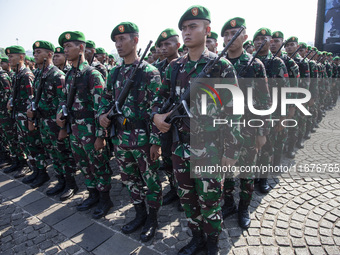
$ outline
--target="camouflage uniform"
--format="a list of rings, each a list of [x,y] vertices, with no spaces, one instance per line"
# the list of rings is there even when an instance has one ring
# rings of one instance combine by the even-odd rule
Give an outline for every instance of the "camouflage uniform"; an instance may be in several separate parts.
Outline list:
[[[331,89],[332,85],[333,69],[331,65],[328,60],[325,60],[324,64],[326,69],[326,90],[325,105],[328,110],[330,108],[332,104],[332,100]]]
[[[251,86],[253,93],[254,108],[258,110],[266,110],[270,108],[271,100],[268,87],[265,68],[262,62],[256,59],[246,71],[245,68],[252,59],[252,56],[244,50],[242,54],[239,58],[233,59],[228,58],[234,66],[239,78],[239,85],[244,95],[247,95],[247,88]],[[244,144],[241,150],[239,159],[237,164],[240,166],[251,166],[255,165],[256,151],[256,136],[266,136],[269,134],[269,130],[266,119],[270,117],[265,115],[261,117],[266,126],[257,128],[253,128],[246,125],[241,127],[241,134],[244,139]],[[254,187],[254,174],[251,173],[241,177],[240,186],[241,190],[239,198],[250,203]],[[235,181],[227,177],[224,183],[225,193],[227,197],[232,195],[232,191],[234,190]],[[246,108],[245,113],[240,122],[246,121],[244,122],[246,123],[251,119],[258,119],[258,116],[255,116]],[[244,105],[248,105],[246,101]]]
[[[103,129],[95,119],[95,115],[99,106],[99,99],[105,83],[100,73],[89,66],[86,61],[80,64],[79,69],[81,72],[81,77],[77,78],[75,84],[77,89],[74,101],[71,110],[74,120],[71,126],[72,134],[70,134],[71,147],[73,156],[74,157],[78,168],[81,170],[85,177],[85,183],[87,187],[92,189],[96,188],[99,192],[108,192],[111,187],[111,176],[112,172],[109,165],[108,153],[107,146],[97,152],[94,148],[94,144],[97,137],[105,138],[105,133]],[[62,90],[61,95],[62,99],[59,106],[66,105],[66,93],[68,93],[74,76],[75,69],[73,66],[66,76],[65,86]]]
[[[24,160],[25,156],[22,151],[19,147],[17,143],[16,134],[16,128],[13,128],[15,121],[9,116],[7,108],[7,103],[11,93],[11,80],[6,71],[0,70],[0,134],[1,142],[4,148],[8,148],[11,155],[14,160],[18,159],[20,161]]]
[[[310,75],[310,86],[309,90],[311,93],[311,97],[314,101],[313,105],[309,106],[309,110],[312,115],[312,116],[307,117],[307,122],[306,126],[307,132],[306,130],[306,135],[315,127],[318,116],[318,108],[317,110],[318,104],[319,91],[318,82],[319,82],[318,75],[318,70],[316,62],[314,60],[310,60],[306,59],[309,65]]]
[[[298,64],[299,68],[300,76],[299,87],[302,88],[309,90],[310,86],[310,71],[308,62],[301,57],[299,53],[297,53],[294,58],[294,61]],[[306,132],[306,128],[307,118],[298,108],[295,115],[298,119],[296,119],[298,122],[298,143],[301,141]],[[308,107],[307,104],[304,104],[304,105],[308,111]]]
[[[160,145],[156,127],[154,125],[150,126],[150,116],[151,114],[150,103],[156,90],[160,87],[160,77],[157,69],[144,61],[141,66],[142,70],[137,72],[134,80],[135,82],[122,108],[123,116],[128,120],[125,126],[115,122],[117,130],[117,134],[112,140],[117,161],[121,175],[122,181],[127,187],[132,201],[134,205],[144,203],[145,197],[150,208],[158,209],[162,203],[162,191],[159,177],[157,171],[159,165],[159,161],[153,162],[150,157],[150,148],[152,144]],[[115,66],[109,73],[106,93],[101,99],[101,105],[100,114],[106,113],[111,102],[116,100],[121,91],[126,80],[130,75],[133,66],[139,63],[137,59],[132,65],[125,65],[124,62],[119,66]],[[116,79],[114,81],[114,72],[118,72]],[[142,188],[147,185],[147,192]]]
[[[34,77],[31,71],[27,67],[23,65],[19,72],[15,75],[13,84],[12,89],[17,91],[17,96],[13,103],[15,110],[15,123],[17,128],[18,140],[20,146],[23,152],[27,155],[30,162],[32,166],[36,168],[42,172],[46,172],[46,158],[44,149],[42,146],[40,136],[38,130],[30,131],[29,132],[27,123],[28,121],[26,113],[27,110],[30,105],[30,101],[33,96],[33,90],[32,86]]]
[[[106,84],[108,73],[107,66],[105,66],[98,61],[93,63],[90,65],[100,72]]]
[[[67,138],[62,141],[58,140],[58,136],[60,129],[57,125],[56,118],[57,111],[61,98],[61,92],[65,82],[65,74],[52,64],[51,64],[43,69],[43,73],[40,71],[35,81],[34,86],[35,93],[36,93],[41,81],[41,77],[44,76],[45,82],[43,86],[41,98],[37,106],[37,113],[38,125],[43,145],[53,164],[56,175],[62,175],[75,173],[75,163],[71,152],[69,138]]]
[[[193,232],[202,230],[210,236],[214,236],[220,233],[222,229],[221,199],[222,197],[224,177],[222,176],[214,178],[191,178],[190,173],[190,145],[185,137],[188,137],[190,129],[182,120],[176,124],[181,138],[180,142],[173,143],[172,150],[172,158],[176,180],[178,183],[178,193],[183,208],[189,221],[189,226]],[[176,91],[183,93],[188,84],[191,77],[196,77],[211,58],[217,54],[211,53],[206,48],[198,62],[190,61],[187,54],[170,63],[166,71],[165,79],[161,88],[156,93],[156,97],[153,102],[153,111],[157,112],[162,106],[163,101],[169,97],[171,88],[171,76],[175,63],[180,65],[176,81]],[[225,138],[228,143],[224,144],[225,148],[224,155],[229,158],[236,159],[239,157],[239,153],[242,143],[242,137],[240,136],[239,127],[233,125],[233,128],[229,128],[226,134]],[[222,58],[215,68],[213,77],[231,78],[237,87],[235,71],[231,64],[226,59]],[[241,116],[232,116],[231,107],[226,107],[227,121],[239,122]],[[224,105],[232,104],[232,100],[229,91],[224,94],[223,101]],[[207,149],[212,150],[217,146],[209,144]],[[177,101],[180,95],[176,95]],[[211,112],[206,115],[212,116]],[[234,141],[233,145],[228,142]]]
[[[283,146],[287,138],[287,132],[286,128],[279,132],[275,129],[280,125],[278,124],[270,129],[270,133],[267,137],[267,143],[263,146],[257,161],[257,165],[267,166],[272,165],[273,161],[273,155],[279,159],[283,150]],[[259,56],[258,58],[264,63],[266,70],[267,77],[270,78],[269,87],[271,96],[272,94],[272,88],[276,86],[279,90],[284,87],[289,87],[290,85],[288,78],[289,77],[287,69],[284,63],[280,58],[276,57],[272,60],[273,55],[270,51],[267,56]],[[272,119],[282,119],[279,107],[277,109],[271,116]],[[278,97],[278,105],[281,105],[281,101]]]

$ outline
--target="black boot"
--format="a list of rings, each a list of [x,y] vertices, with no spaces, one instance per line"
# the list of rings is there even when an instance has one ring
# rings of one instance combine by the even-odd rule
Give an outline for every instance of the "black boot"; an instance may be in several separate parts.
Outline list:
[[[239,226],[243,229],[248,229],[250,226],[251,221],[250,218],[250,214],[248,209],[249,205],[250,202],[241,199],[239,203],[238,216],[238,220]]]
[[[219,246],[218,248],[219,236],[217,235],[208,235],[207,240],[207,245],[206,243],[207,251],[206,255],[219,255]]]
[[[97,207],[92,215],[92,218],[96,219],[100,219],[102,217],[106,216],[111,207],[113,207],[113,202],[111,201],[109,191],[105,192],[100,192],[100,199]]]
[[[60,174],[58,175],[57,176],[58,182],[54,187],[49,189],[46,191],[46,195],[51,196],[52,196],[56,195],[60,193],[64,190],[66,181],[65,180],[64,176]]]
[[[260,190],[260,192],[266,194],[270,191],[270,187],[268,183],[268,179],[266,178],[260,178],[259,186]]]
[[[140,238],[142,242],[147,242],[153,238],[155,234],[158,224],[157,217],[158,209],[153,208],[149,208],[149,212],[145,225],[144,225],[140,235]]]
[[[36,188],[41,186],[46,182],[50,180],[50,178],[46,171],[46,169],[40,169],[38,173],[37,178],[30,184],[31,188]]]
[[[300,149],[304,148],[303,135],[302,133],[299,133],[296,145],[296,147]]]
[[[20,162],[20,165],[18,169],[17,168],[17,172],[14,176],[14,178],[19,178],[23,177],[28,173],[32,171],[28,166],[26,160],[24,160]]]
[[[138,229],[141,226],[145,224],[147,218],[147,214],[146,207],[144,202],[142,202],[142,203],[134,205],[136,213],[136,215],[134,219],[133,220],[122,227],[122,231],[124,234],[128,234],[132,233]]]
[[[310,139],[311,137],[312,124],[311,122],[307,122],[306,127],[306,131],[304,137],[304,139]]]
[[[193,230],[192,232],[193,236],[191,240],[187,245],[183,247],[179,250],[178,255],[192,255],[197,253],[203,249],[206,245],[206,238],[203,232],[199,230]]]
[[[39,171],[35,166],[32,166],[32,168],[33,172],[29,175],[25,177],[22,181],[22,182],[26,184],[31,183],[37,178]]]
[[[277,154],[279,155],[274,155],[273,160],[273,166],[280,166],[281,164],[281,154]]]
[[[295,153],[294,148],[295,150],[296,137],[294,136],[290,136],[288,142],[288,150],[286,154],[287,157],[291,159],[294,159],[295,157]]]
[[[80,211],[85,211],[89,209],[93,206],[99,202],[99,191],[97,189],[93,188],[88,188],[89,193],[89,197],[83,201],[83,203],[77,206],[77,210]]]
[[[224,201],[224,205],[222,207],[222,213],[223,219],[224,219],[233,214],[237,212],[237,208],[235,203],[233,195],[232,194],[230,195],[225,195]]]
[[[3,153],[0,160],[0,168],[2,168],[12,163],[11,158],[8,154],[9,153]]]
[[[171,189],[170,190],[163,198],[163,202],[162,205],[167,205],[173,202],[174,201],[178,200],[179,198],[177,194],[176,188],[171,184],[170,185]]]
[[[74,196],[77,191],[78,191],[78,187],[76,183],[76,181],[73,175],[69,174],[67,174],[66,173],[65,178],[66,183],[65,188],[62,193],[59,200],[64,201]]]
[[[8,173],[10,173],[17,170],[21,165],[21,162],[17,159],[19,158],[13,158],[12,161],[12,165],[8,167],[5,168],[3,172],[7,174]]]

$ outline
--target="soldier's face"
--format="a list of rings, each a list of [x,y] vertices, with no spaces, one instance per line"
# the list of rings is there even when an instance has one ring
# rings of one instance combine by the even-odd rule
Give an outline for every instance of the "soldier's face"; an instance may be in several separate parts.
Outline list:
[[[274,38],[270,44],[270,51],[275,54],[280,48],[282,44],[283,40],[282,38]]]
[[[37,64],[42,64],[44,60],[44,58],[48,59],[48,51],[39,48],[34,50],[34,54],[33,55]]]
[[[198,46],[205,45],[206,39],[207,34],[210,32],[210,27],[206,27],[205,22],[202,20],[188,20],[183,22],[182,27],[182,38],[184,42],[185,45],[189,48],[193,48]]]
[[[174,39],[175,38],[170,38],[164,41],[160,42],[160,46],[161,54],[166,58],[171,57],[178,54],[177,53],[178,45]]]
[[[80,51],[80,45],[78,46],[73,42],[67,42],[63,44],[64,48],[64,51],[66,59],[70,61],[77,61]]]
[[[249,46],[246,51],[250,54],[252,54],[254,51],[254,47],[253,46]]]
[[[262,54],[266,54],[268,53],[271,39],[269,36],[257,36],[254,40],[255,50],[257,51],[260,47],[264,41],[264,40],[268,40],[267,41],[259,53],[260,55]]]
[[[130,34],[123,34],[119,35],[116,35],[115,38],[115,45],[119,56],[123,58],[128,56],[131,54],[135,51],[138,40],[139,39],[135,40],[136,38],[136,36],[133,40],[130,36]]]
[[[65,56],[64,54],[56,53],[55,53],[53,57],[53,61],[54,65],[59,66],[63,65],[65,62]]]
[[[105,54],[96,54],[96,57],[99,62],[103,64],[105,59]]]
[[[15,66],[21,62],[24,62],[23,59],[25,57],[21,58],[22,55],[20,54],[8,54],[9,62],[10,65],[13,69],[17,67]]]
[[[304,49],[300,48],[299,50],[299,54],[303,57],[306,55],[307,49],[303,48]]]
[[[206,43],[206,47],[207,47],[209,51],[216,53],[217,45],[217,41],[215,39],[211,38],[207,38]]]
[[[285,45],[285,49],[288,54],[291,54],[295,52],[298,46],[299,45],[295,42],[289,42]]]
[[[92,48],[86,48],[85,51],[85,57],[87,61],[90,61],[92,59],[93,51],[92,53]]]
[[[7,71],[9,68],[9,66],[7,62],[1,62],[1,65],[2,69]]]
[[[243,33],[241,33],[231,45],[229,49],[231,52],[242,49],[243,47],[243,43],[246,41],[247,37],[248,36]],[[224,42],[226,46],[229,42],[230,42],[234,35],[238,32],[239,28],[232,28],[234,29],[229,29],[225,31],[224,36]]]

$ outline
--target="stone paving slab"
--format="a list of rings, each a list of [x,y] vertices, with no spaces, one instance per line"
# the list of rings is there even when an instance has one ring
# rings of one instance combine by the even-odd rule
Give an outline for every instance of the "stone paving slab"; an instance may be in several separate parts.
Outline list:
[[[52,226],[61,221],[65,219],[75,213],[75,211],[68,208],[61,204],[59,204],[47,210],[46,210],[42,213],[38,214],[37,217],[47,224],[51,226]]]
[[[76,213],[66,218],[53,226],[53,228],[62,233],[69,238],[84,230],[86,228],[95,223],[87,217]]]
[[[82,247],[87,251],[91,251],[93,250],[103,243],[113,235],[114,235],[114,232],[98,224],[95,224],[91,225],[85,229],[80,233],[71,239],[74,243],[76,243]]]

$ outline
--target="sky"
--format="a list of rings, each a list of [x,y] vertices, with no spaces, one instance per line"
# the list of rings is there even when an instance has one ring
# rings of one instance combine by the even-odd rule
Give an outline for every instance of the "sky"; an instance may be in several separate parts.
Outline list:
[[[28,0],[0,0],[0,36],[0,47],[4,48],[18,43],[27,50],[32,50],[33,43],[37,40],[51,41],[57,48],[59,35],[66,31],[80,31],[84,33],[86,40],[92,40],[96,43],[96,47],[102,47],[109,53],[116,53],[115,46],[110,37],[113,28],[121,22],[126,21],[134,22],[139,27],[140,35],[140,46],[143,50],[151,39],[154,43],[161,32],[167,28],[175,28],[181,36],[178,26],[178,22],[183,13],[191,6],[198,4],[204,6],[211,11],[211,29],[219,34],[218,40],[219,44],[218,50],[222,50],[223,40],[220,36],[221,29],[226,21],[235,17],[241,17],[246,20],[247,32],[251,40],[256,30],[264,26],[274,31],[279,30],[283,32],[286,38],[293,36],[297,36],[299,40],[310,44],[314,43],[317,10],[317,0],[234,0],[194,0],[174,0],[166,1],[144,0],[127,0],[123,1],[111,0]]]

